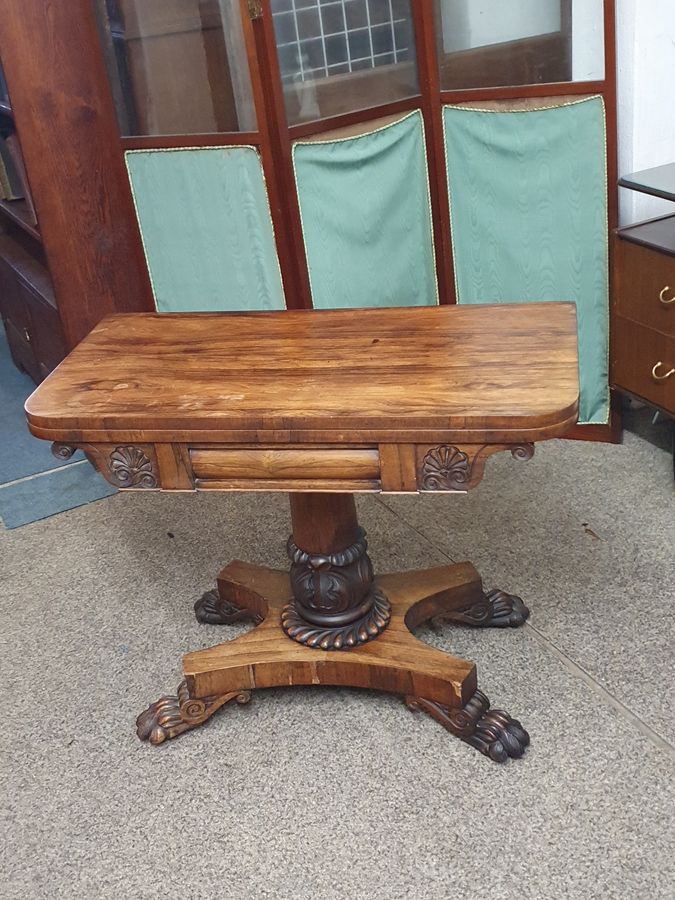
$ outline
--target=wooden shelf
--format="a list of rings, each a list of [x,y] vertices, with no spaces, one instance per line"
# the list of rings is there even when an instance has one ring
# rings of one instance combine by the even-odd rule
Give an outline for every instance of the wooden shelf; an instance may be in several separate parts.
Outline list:
[[[29,210],[28,205],[25,200],[0,200],[0,212],[3,213],[28,234],[36,240],[41,242],[41,238],[39,229],[37,225],[33,223]]]

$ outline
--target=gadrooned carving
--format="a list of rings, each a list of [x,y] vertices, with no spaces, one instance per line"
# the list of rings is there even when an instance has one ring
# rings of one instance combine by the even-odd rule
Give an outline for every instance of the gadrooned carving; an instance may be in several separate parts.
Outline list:
[[[348,649],[371,640],[385,630],[391,618],[391,607],[385,595],[374,583],[373,567],[367,552],[367,543],[364,530],[359,528],[356,541],[344,550],[330,554],[313,554],[300,549],[290,537],[286,548],[291,562],[290,579],[294,599],[282,610],[281,622],[283,630],[290,638],[309,647],[326,650]]]
[[[471,464],[466,453],[453,446],[442,445],[427,452],[423,460],[421,472],[422,478],[422,490],[430,491],[457,490],[467,490],[471,475]]]
[[[293,600],[282,611],[281,622],[284,632],[292,639],[313,649],[332,650],[347,650],[374,639],[385,630],[390,621],[392,613],[390,601],[377,585],[373,585],[368,598],[371,604],[367,611],[356,620],[344,625],[332,627],[325,627],[307,622],[298,608],[297,601]]]
[[[152,462],[142,449],[131,446],[117,447],[110,455],[110,470],[112,481],[122,487],[157,488],[157,481]]]

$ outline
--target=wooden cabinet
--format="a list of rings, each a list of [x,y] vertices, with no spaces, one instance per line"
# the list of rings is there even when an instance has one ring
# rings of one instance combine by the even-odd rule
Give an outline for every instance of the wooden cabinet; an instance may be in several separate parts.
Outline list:
[[[9,233],[0,235],[0,310],[13,360],[18,367],[29,374],[37,384],[65,357],[67,350],[50,276],[47,268],[39,259],[39,250],[35,257]]]
[[[0,200],[0,306],[14,360],[39,382],[107,313],[151,309],[152,300],[116,125],[113,101],[108,85],[91,0],[79,0],[50,6],[39,0],[12,0],[4,4],[0,24],[0,113],[4,125],[17,133],[36,216],[24,200]]]
[[[675,215],[660,218],[620,230],[615,239],[615,294],[612,349],[612,383],[617,389],[628,392],[669,414],[675,415]]]

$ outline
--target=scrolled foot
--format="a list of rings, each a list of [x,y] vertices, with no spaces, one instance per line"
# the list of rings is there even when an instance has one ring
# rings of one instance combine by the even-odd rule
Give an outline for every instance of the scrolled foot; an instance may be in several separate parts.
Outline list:
[[[410,709],[423,709],[452,733],[495,762],[504,763],[510,758],[521,758],[530,742],[529,735],[520,722],[512,718],[504,710],[490,709],[490,700],[478,689],[464,707],[452,708],[423,698],[406,697],[406,703]]]
[[[240,607],[230,601],[224,600],[217,590],[210,590],[203,594],[201,598],[193,605],[197,621],[203,624],[229,625],[252,618],[257,625],[261,622],[262,618],[246,608]]]
[[[241,704],[249,703],[251,693],[247,691],[231,692],[223,695],[201,698],[191,698],[188,692],[187,684],[184,680],[178,687],[176,695],[165,696],[153,703],[137,717],[137,736],[142,740],[147,740],[154,745],[158,745],[206,722],[215,712],[232,699]]]
[[[520,597],[496,589],[485,593],[482,600],[464,609],[453,610],[434,618],[432,624],[436,625],[444,619],[475,627],[494,628],[519,627],[523,625],[531,613]]]

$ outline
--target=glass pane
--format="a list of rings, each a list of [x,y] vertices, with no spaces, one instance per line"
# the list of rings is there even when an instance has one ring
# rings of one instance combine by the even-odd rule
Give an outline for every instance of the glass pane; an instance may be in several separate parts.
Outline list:
[[[436,0],[436,23],[442,90],[458,90],[470,88],[595,80],[604,79],[604,25],[603,0]]]
[[[8,92],[3,68],[0,63],[0,103],[4,104],[8,106],[10,105],[9,95]]]
[[[368,108],[419,94],[410,0],[271,0],[277,47],[288,120],[292,124]]]
[[[256,130],[256,121],[238,0],[94,0],[121,131],[124,135],[182,134]]]

